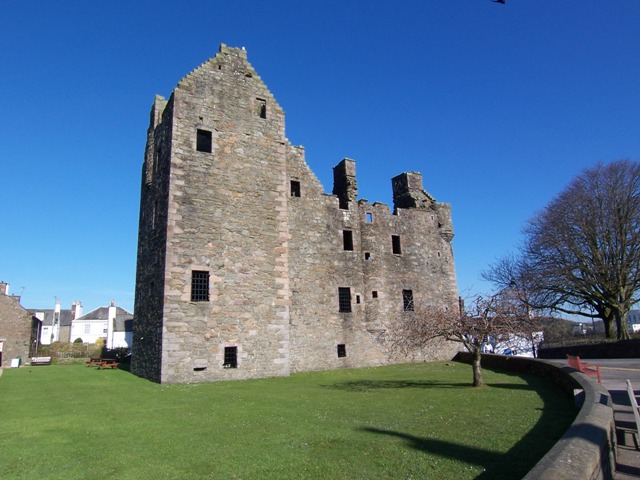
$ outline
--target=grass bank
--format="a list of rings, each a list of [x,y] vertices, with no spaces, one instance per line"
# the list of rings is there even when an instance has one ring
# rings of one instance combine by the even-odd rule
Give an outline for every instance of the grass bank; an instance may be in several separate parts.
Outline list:
[[[540,378],[485,370],[486,388],[470,388],[471,372],[469,365],[438,362],[376,368],[299,374],[284,378],[192,385],[158,385],[138,378],[123,370],[99,370],[79,365],[27,367],[5,370],[0,380],[0,462],[3,479],[204,479],[429,479],[520,478],[543,456],[569,426],[577,412],[571,399]]]

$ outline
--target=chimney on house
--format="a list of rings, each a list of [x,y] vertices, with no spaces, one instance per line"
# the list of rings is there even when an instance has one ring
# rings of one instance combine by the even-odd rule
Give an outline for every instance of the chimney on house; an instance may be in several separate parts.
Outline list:
[[[83,309],[82,304],[80,301],[75,301],[75,299],[72,303],[71,311],[72,315],[72,320],[74,320],[81,317],[83,313]]]
[[[9,294],[9,284],[5,282],[0,282],[0,295],[4,295],[8,296]]]
[[[116,315],[116,309],[115,302],[112,298],[110,307],[108,309],[108,314],[107,337],[107,341],[106,346],[109,350],[113,348],[113,340],[115,327]]]

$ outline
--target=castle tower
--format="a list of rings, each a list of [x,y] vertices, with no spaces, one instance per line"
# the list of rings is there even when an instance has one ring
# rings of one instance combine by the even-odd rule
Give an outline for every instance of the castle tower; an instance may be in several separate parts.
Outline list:
[[[247,59],[246,51],[221,45],[219,53],[182,78],[168,99],[157,95],[152,103],[142,174],[132,358],[131,372],[157,382],[176,383],[286,376],[289,372],[386,364],[390,360],[378,337],[386,321],[396,321],[406,314],[409,292],[415,300],[440,304],[458,301],[450,240],[440,234],[449,205],[438,203],[422,190],[421,174],[408,173],[399,182],[397,212],[392,214],[387,205],[358,201],[355,162],[345,158],[334,169],[333,195],[328,195],[305,161],[303,147],[292,146],[285,136],[284,112]],[[452,358],[452,349],[446,346],[415,359]]]

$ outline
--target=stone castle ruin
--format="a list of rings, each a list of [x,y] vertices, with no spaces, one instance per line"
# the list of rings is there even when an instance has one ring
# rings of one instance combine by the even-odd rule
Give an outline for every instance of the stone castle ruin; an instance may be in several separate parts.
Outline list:
[[[412,171],[392,178],[394,213],[385,204],[357,200],[355,161],[345,158],[334,169],[333,193],[328,195],[305,161],[305,149],[291,145],[285,135],[284,112],[247,59],[246,51],[221,45],[219,53],[183,78],[167,100],[157,95],[152,106],[142,176],[133,344],[131,369],[135,374],[163,384],[286,376],[293,372],[388,364],[389,356],[379,338],[388,323],[399,321],[418,304],[457,306],[457,292],[452,245],[453,231],[449,204],[439,203],[423,190],[421,174]],[[441,348],[401,361],[450,358],[455,348],[444,342]]]

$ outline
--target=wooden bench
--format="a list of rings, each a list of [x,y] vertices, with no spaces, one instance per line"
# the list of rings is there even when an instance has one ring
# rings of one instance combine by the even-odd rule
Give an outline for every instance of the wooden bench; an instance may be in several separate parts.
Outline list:
[[[102,358],[90,358],[90,360],[86,362],[88,367],[94,366],[96,365],[100,365],[101,361],[102,363]]]
[[[98,369],[103,369],[109,367],[113,369],[118,367],[119,363],[114,359],[102,359],[99,365],[98,364]]]
[[[636,430],[633,434],[634,441],[636,446],[636,449],[640,450],[639,436],[640,434],[640,409],[637,402],[634,390],[629,379],[626,380],[627,388],[627,392],[629,397],[635,420],[636,426]]]
[[[600,369],[599,365],[591,365],[585,362],[581,361],[579,356],[575,356],[567,355],[567,361],[569,366],[587,375],[596,376],[598,380],[598,383],[601,383]]]
[[[51,365],[52,361],[52,357],[48,356],[46,357],[31,357],[31,365]]]

